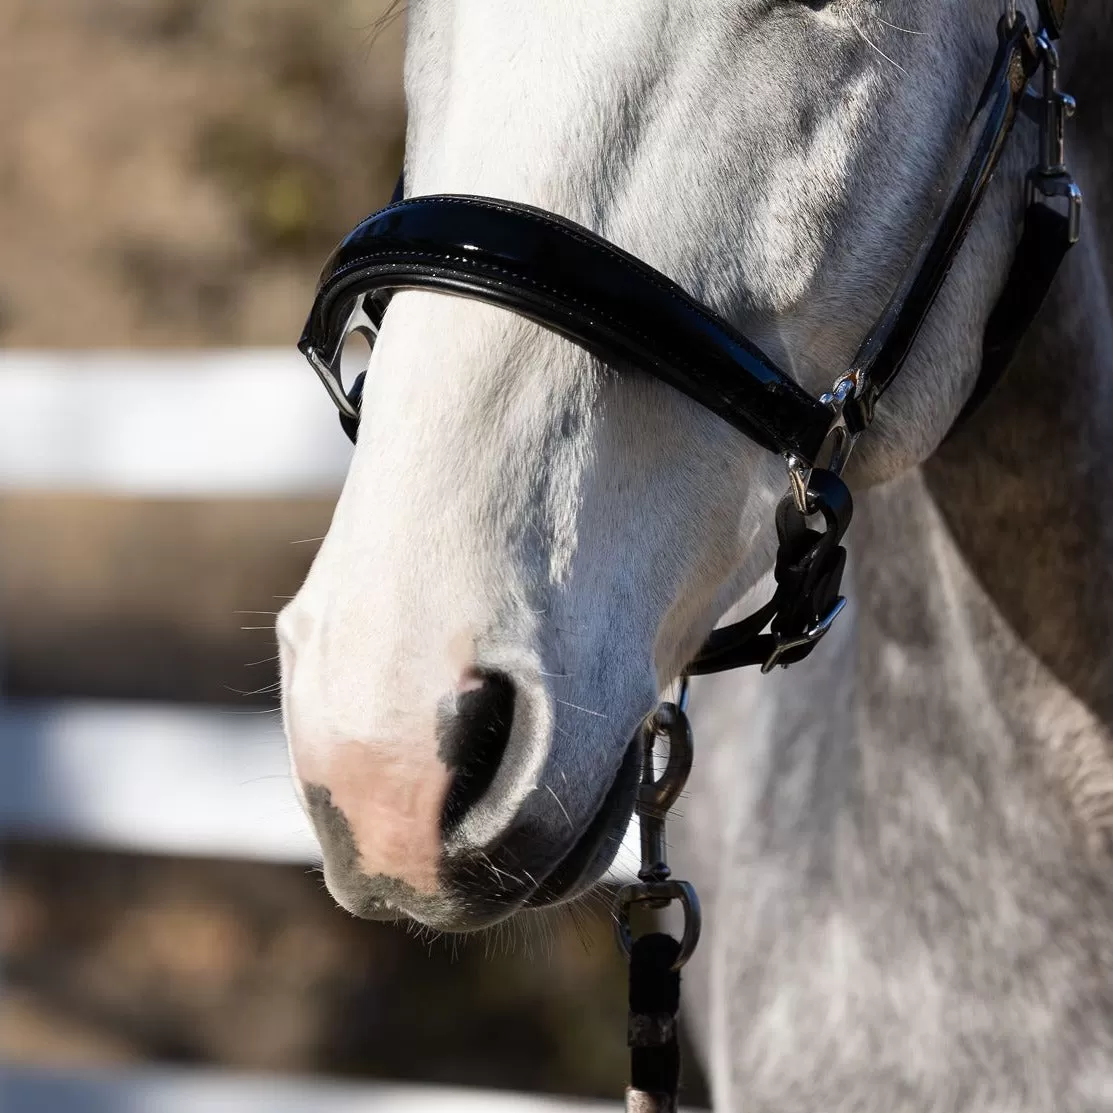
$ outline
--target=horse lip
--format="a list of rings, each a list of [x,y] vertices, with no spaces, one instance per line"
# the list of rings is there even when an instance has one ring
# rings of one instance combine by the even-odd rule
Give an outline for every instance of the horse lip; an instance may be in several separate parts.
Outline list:
[[[393,923],[408,917],[408,913],[401,909],[386,902],[375,901],[359,911],[359,918],[370,921],[386,923]]]
[[[607,838],[615,840],[615,852],[628,824],[633,808],[640,762],[640,751],[635,737],[629,744],[613,780],[591,820],[573,845],[543,878],[522,907],[535,908],[558,902],[565,898],[600,860],[604,858],[603,849]],[[604,868],[614,857],[613,853],[604,860]]]
[[[514,855],[502,862],[499,845],[492,845],[480,856],[469,855],[446,863],[446,886],[453,890],[468,912],[466,926],[448,926],[446,930],[468,931],[487,927],[524,909],[539,908],[558,903],[575,895],[587,875],[596,871],[599,876],[614,857],[632,813],[640,768],[640,748],[634,739],[627,748],[615,776],[591,818],[572,844],[551,866],[539,868],[535,864],[534,875],[524,874],[533,884],[527,888],[522,882],[520,863]],[[509,888],[502,883],[496,892],[478,892],[468,887],[477,874],[485,879],[488,872],[513,879]],[[406,910],[404,914],[426,923],[420,909]],[[613,841],[613,851],[607,854],[607,840]],[[496,861],[506,865],[505,871],[495,868]]]

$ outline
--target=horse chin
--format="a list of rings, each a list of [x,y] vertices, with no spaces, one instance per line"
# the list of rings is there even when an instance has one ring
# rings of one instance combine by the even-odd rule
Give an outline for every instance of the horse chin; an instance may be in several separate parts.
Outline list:
[[[637,790],[640,761],[639,747],[634,740],[628,746],[616,774],[594,814],[571,846],[526,894],[507,899],[506,895],[487,895],[468,889],[461,878],[439,895],[419,895],[400,882],[382,876],[370,878],[355,870],[324,870],[327,887],[340,905],[359,918],[383,922],[410,920],[439,931],[461,933],[485,930],[523,910],[536,910],[574,900],[595,885],[613,861],[630,821]]]
[[[594,886],[608,869],[621,845],[632,815],[637,789],[640,761],[639,749],[636,740],[631,740],[612,783],[595,814],[573,846],[546,876],[524,904],[524,908],[537,909],[568,902],[580,896]]]

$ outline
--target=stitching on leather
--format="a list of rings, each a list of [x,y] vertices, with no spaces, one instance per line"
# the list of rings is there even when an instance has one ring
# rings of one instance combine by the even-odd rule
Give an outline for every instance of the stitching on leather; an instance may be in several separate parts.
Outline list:
[[[405,251],[405,259],[425,259],[443,263],[462,263],[471,268],[503,275],[587,310],[652,346],[656,342],[636,326],[562,290],[505,267],[445,253]],[[396,254],[386,249],[366,254],[348,263],[330,277],[330,285],[344,275],[373,261]],[[747,419],[769,436],[774,442],[784,441],[784,436],[759,417],[747,413]],[[695,376],[699,375],[698,368],[673,349],[662,346],[676,364]]]
[[[394,204],[392,208],[416,206],[429,201],[436,201],[440,204],[487,209],[523,217],[558,232],[568,238],[589,248],[602,251],[621,266],[643,278],[705,322],[721,331],[724,323],[710,314],[692,297],[643,261],[631,257],[601,237],[596,238],[566,225],[565,218],[555,218],[511,205],[495,203],[478,198],[456,197],[441,195],[431,195],[405,199]],[[802,388],[786,377],[786,381],[803,393]]]

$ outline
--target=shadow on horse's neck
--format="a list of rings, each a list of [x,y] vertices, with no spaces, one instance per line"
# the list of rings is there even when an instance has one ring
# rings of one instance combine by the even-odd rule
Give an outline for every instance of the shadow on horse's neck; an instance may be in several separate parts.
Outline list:
[[[1113,128],[1113,96],[1093,89],[1094,100],[1081,102],[1089,112],[1090,130],[1078,129],[1072,160],[1086,193],[1087,211],[1083,239],[1068,260],[1008,375],[980,412],[943,447],[924,469],[927,485],[971,571],[1006,622],[1045,666],[1104,723],[1113,725],[1113,595],[1109,591],[1113,561],[1113,405],[1113,244],[1108,215],[1113,209],[1113,157],[1113,135],[1098,135],[1101,124]]]

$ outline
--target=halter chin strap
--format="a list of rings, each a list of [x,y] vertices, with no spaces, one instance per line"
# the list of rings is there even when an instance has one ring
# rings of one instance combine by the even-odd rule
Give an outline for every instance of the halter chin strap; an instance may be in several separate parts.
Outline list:
[[[852,363],[819,399],[806,393],[749,339],[658,271],[587,229],[549,212],[503,200],[455,195],[399,199],[364,221],[343,240],[325,265],[314,304],[298,345],[326,385],[353,442],[358,428],[363,376],[347,391],[338,373],[345,336],[361,331],[373,345],[391,295],[397,289],[423,289],[478,300],[512,310],[579,344],[613,367],[646,372],[688,395],[762,447],[785,457],[791,486],[778,512],[777,590],[769,604],[743,622],[715,631],[686,672],[709,673],[750,664],[787,665],[808,656],[846,602],[837,593],[846,555],[840,543],[852,513],[851,495],[838,477],[855,442],[871,422],[878,402],[900,372],[972,223],[1028,91],[1028,81],[1042,66],[1045,90],[1037,99],[1041,125],[1041,161],[1028,177],[1029,201],[1023,237],[1002,295],[987,328],[982,375],[964,417],[1001,376],[1067,250],[1078,238],[1081,197],[1063,161],[1063,124],[1074,103],[1058,89],[1058,59],[1051,39],[1059,35],[1066,0],[1039,0],[1043,26],[1033,35],[1022,14],[1009,12],[999,23],[997,54],[974,116],[984,118],[962,177]],[[826,530],[808,529],[806,519],[820,513]],[[1065,216],[1047,205],[1053,198],[1066,200]]]

